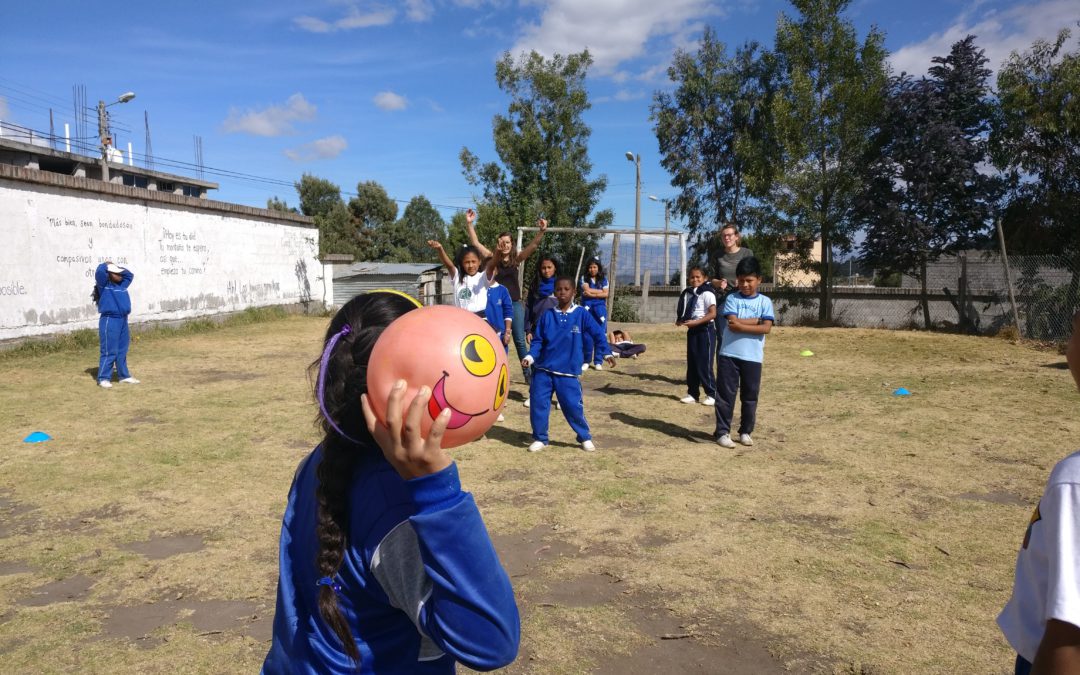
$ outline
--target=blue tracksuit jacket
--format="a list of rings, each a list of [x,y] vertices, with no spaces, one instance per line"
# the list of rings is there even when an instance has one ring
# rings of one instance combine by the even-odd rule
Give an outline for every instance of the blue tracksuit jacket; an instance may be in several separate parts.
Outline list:
[[[95,269],[95,281],[99,294],[97,305],[100,313],[99,322],[99,336],[100,354],[97,380],[111,380],[114,365],[120,379],[130,378],[127,362],[127,355],[130,343],[130,335],[127,318],[131,311],[131,301],[127,290],[133,279],[133,273],[125,268],[121,273],[121,281],[115,284],[108,278],[107,263],[102,263]]]
[[[360,670],[355,669],[335,634],[319,615],[317,552],[317,469],[322,457],[321,446],[308,455],[298,468],[288,498],[280,537],[278,589],[271,647],[262,667],[263,674],[451,674],[457,660],[474,670],[487,671],[507,665],[515,659],[520,639],[520,620],[510,580],[501,565],[472,496],[461,490],[456,464],[419,479],[403,480],[375,447],[355,470],[348,498],[348,529],[343,562],[334,580],[341,585],[337,601],[361,655]]]
[[[485,311],[485,320],[492,326],[497,336],[501,338],[506,329],[505,321],[509,318],[512,322],[514,317],[513,304],[508,289],[504,286],[498,284],[487,287],[487,303]]]

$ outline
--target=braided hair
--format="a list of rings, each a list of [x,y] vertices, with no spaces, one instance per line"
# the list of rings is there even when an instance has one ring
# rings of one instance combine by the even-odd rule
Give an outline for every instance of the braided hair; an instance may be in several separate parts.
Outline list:
[[[392,292],[375,292],[356,296],[342,307],[330,322],[324,341],[324,357],[311,364],[309,371],[318,371],[315,394],[321,405],[316,422],[323,431],[322,458],[316,470],[318,484],[316,496],[318,502],[316,534],[318,541],[316,568],[323,579],[334,579],[344,559],[349,521],[348,495],[355,468],[361,460],[381,455],[381,451],[367,429],[359,399],[367,390],[367,368],[371,350],[383,330],[391,321],[417,306],[416,302]],[[320,583],[318,602],[320,615],[342,642],[348,655],[359,667],[360,655],[347,622],[339,607],[335,585]]]

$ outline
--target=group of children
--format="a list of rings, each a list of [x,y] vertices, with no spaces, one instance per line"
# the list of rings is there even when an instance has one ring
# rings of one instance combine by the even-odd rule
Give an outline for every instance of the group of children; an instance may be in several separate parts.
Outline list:
[[[679,400],[688,404],[696,403],[703,389],[706,397],[701,403],[715,408],[714,440],[724,448],[736,448],[731,432],[736,394],[740,400],[740,424],[737,434],[738,442],[751,447],[761,379],[765,337],[771,330],[775,317],[771,299],[757,292],[762,276],[760,263],[754,256],[741,258],[736,268],[734,289],[724,295],[726,284],[719,281],[709,282],[703,269],[695,266],[690,269],[688,276],[689,287],[680,295],[676,315],[676,325],[687,327],[687,395]],[[723,305],[718,312],[717,293],[723,297]],[[715,377],[713,368],[714,354],[716,364]]]

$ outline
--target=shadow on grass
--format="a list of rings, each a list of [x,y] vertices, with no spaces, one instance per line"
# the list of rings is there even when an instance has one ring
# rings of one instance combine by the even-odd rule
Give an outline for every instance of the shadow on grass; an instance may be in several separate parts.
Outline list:
[[[668,400],[672,399],[671,394],[667,393],[650,392],[642,389],[614,387],[609,383],[595,389],[595,391],[610,395],[615,394],[624,394],[660,398]]]
[[[1063,370],[1068,370],[1068,363],[1065,361],[1057,363],[1044,364],[1040,367],[1047,368]]]
[[[608,415],[613,420],[631,426],[657,432],[671,437],[689,440],[695,442],[706,442],[711,443],[713,439],[710,434],[696,429],[690,429],[662,420],[638,417],[619,412],[613,412]]]
[[[686,382],[685,378],[674,378],[654,373],[642,372],[637,373],[617,370],[610,370],[614,374],[632,377],[644,380],[657,381],[677,385],[682,385]]]
[[[96,381],[98,379],[98,375],[99,367],[91,367],[84,370],[84,372],[91,377]]]
[[[533,440],[530,433],[496,425],[491,427],[485,435],[489,438],[498,441],[510,446],[517,448],[528,446]]]

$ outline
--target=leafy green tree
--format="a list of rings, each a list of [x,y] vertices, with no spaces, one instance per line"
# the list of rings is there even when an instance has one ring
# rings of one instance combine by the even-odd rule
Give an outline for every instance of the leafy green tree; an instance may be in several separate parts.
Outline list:
[[[393,251],[387,246],[377,242],[377,238],[384,242],[390,241],[392,237],[388,236],[379,237],[379,230],[392,227],[397,216],[397,204],[388,194],[383,186],[375,181],[365,181],[357,184],[357,194],[349,201],[348,206],[355,228],[355,236],[357,241],[358,257],[362,259],[379,260],[379,255],[391,255]]]
[[[988,83],[990,72],[983,51],[975,46],[973,35],[954,43],[948,56],[933,57],[928,77],[914,79],[905,74],[891,79],[885,109],[864,174],[865,189],[856,202],[856,219],[865,224],[865,238],[861,247],[862,261],[882,270],[918,275],[921,288],[921,305],[926,329],[932,328],[927,291],[927,265],[944,255],[976,245],[989,227],[1000,195],[1000,180],[979,170],[988,160],[987,138],[993,106]]]
[[[295,207],[289,207],[286,201],[279,199],[276,195],[267,200],[266,208],[269,210],[292,213],[300,213]]]
[[[840,16],[852,0],[791,0],[800,15],[796,20],[782,14],[778,20],[775,49],[782,80],[772,108],[782,154],[782,167],[769,197],[786,229],[802,238],[822,240],[822,260],[816,265],[820,275],[819,320],[832,320],[831,272],[833,247],[850,252],[857,225],[853,212],[855,197],[862,188],[859,171],[882,107],[886,78],[884,36],[875,26],[860,45],[852,23]]]
[[[587,145],[591,131],[582,116],[590,107],[585,87],[585,77],[592,60],[586,51],[568,56],[556,55],[549,60],[535,52],[523,56],[517,61],[507,52],[496,64],[496,83],[510,98],[508,113],[493,118],[493,137],[498,160],[484,163],[466,147],[461,150],[460,158],[465,178],[481,191],[478,201],[478,235],[483,242],[492,241],[487,229],[513,231],[520,226],[533,226],[542,214],[552,227],[586,229],[607,226],[614,218],[609,210],[592,213],[606,185],[606,177],[591,179],[592,164],[588,156]],[[560,258],[576,260],[581,247],[595,247],[595,237],[551,232],[544,239],[540,250]],[[451,233],[452,240],[460,234],[456,226]],[[529,279],[527,269],[522,281]]]
[[[405,208],[401,219],[378,228],[373,233],[373,250],[372,259],[391,262],[423,262],[433,258],[433,250],[425,243],[430,239],[444,240],[445,236],[445,224],[438,212],[423,195],[413,197]]]
[[[1067,294],[1069,309],[1080,306],[1080,231],[1076,219],[1080,209],[1080,52],[1063,50],[1071,32],[1062,29],[1054,42],[1036,41],[1028,51],[1012,54],[998,73],[997,84],[1000,111],[994,122],[991,141],[994,164],[1006,173],[1008,184],[1008,202],[1001,222],[1013,251],[1054,254],[1075,270]]]
[[[300,209],[303,214],[312,217],[319,228],[320,236],[320,254],[352,254],[360,259],[355,232],[351,217],[341,197],[340,187],[330,181],[305,173],[295,186],[300,199]]]
[[[730,58],[712,28],[706,28],[695,54],[678,49],[668,70],[669,78],[677,85],[672,93],[658,92],[654,95],[651,114],[664,168],[672,175],[671,184],[680,190],[672,205],[674,212],[688,220],[691,233],[706,237],[726,222],[745,223],[743,205],[749,198],[765,196],[777,163],[778,155],[771,111],[776,84],[776,59],[754,42],[746,43]]]

